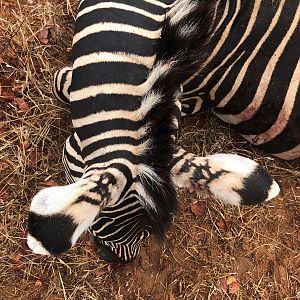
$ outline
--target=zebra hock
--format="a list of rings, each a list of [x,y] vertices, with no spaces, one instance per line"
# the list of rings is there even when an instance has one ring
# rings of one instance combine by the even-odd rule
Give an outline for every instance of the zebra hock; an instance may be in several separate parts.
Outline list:
[[[157,55],[157,61],[146,82],[153,82],[146,94],[140,102],[135,114],[139,115],[142,107],[142,126],[151,124],[140,138],[147,141],[151,139],[151,153],[143,152],[143,161],[133,167],[126,157],[111,157],[108,165],[97,160],[90,163],[84,153],[84,140],[79,134],[72,140],[77,142],[77,152],[67,141],[66,148],[78,158],[78,148],[82,151],[79,162],[84,164],[82,175],[78,177],[78,165],[73,179],[77,182],[65,187],[56,187],[43,190],[33,199],[29,219],[29,229],[28,244],[34,252],[44,254],[59,253],[68,249],[75,243],[80,234],[91,224],[95,225],[105,218],[93,221],[99,212],[110,212],[114,210],[122,217],[122,204],[128,208],[128,203],[137,203],[145,212],[130,225],[133,229],[137,220],[149,219],[141,225],[145,228],[143,234],[135,235],[137,231],[132,230],[134,238],[139,241],[146,237],[149,229],[161,240],[176,206],[176,196],[171,179],[179,186],[184,187],[195,185],[207,186],[216,196],[231,204],[249,204],[257,201],[244,196],[248,192],[251,196],[251,181],[262,184],[256,184],[263,196],[258,196],[260,202],[278,195],[278,186],[266,172],[256,172],[262,168],[252,161],[236,156],[217,155],[204,158],[199,158],[180,150],[176,150],[174,143],[174,131],[176,127],[174,123],[174,100],[177,96],[177,90],[187,69],[192,70],[194,58],[178,59],[178,52],[183,50],[179,47],[174,47],[173,52],[164,51],[164,57]],[[136,247],[117,247],[115,241],[107,244],[120,259],[127,260],[134,257],[139,249],[139,243],[135,243]],[[190,41],[186,39],[183,49],[193,54],[190,44],[194,37]],[[230,193],[221,193],[222,181]],[[74,70],[71,87],[73,91],[76,69],[73,65]],[[157,155],[166,154],[161,150],[169,150],[167,159]],[[135,251],[130,258],[124,249]],[[179,38],[176,31],[169,30],[175,38]],[[64,230],[63,235],[60,231],[62,225],[69,230]],[[73,102],[71,90],[70,100],[71,110]],[[144,115],[146,102],[149,110]],[[161,144],[168,140],[168,147]],[[129,170],[131,177],[122,170]],[[69,165],[75,166],[74,159]],[[165,71],[157,71],[165,66]],[[169,86],[172,78],[174,86]],[[151,162],[145,163],[150,156]],[[110,224],[106,229],[114,228]],[[113,164],[118,166],[111,170]],[[132,241],[125,240],[128,245]],[[201,44],[206,41],[202,39]],[[176,76],[178,81],[174,82]]]

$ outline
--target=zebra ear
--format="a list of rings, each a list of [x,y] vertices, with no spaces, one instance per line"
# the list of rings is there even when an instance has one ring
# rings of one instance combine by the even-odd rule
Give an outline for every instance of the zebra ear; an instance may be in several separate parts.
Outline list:
[[[41,190],[33,199],[30,208],[28,223],[28,231],[27,244],[32,251],[37,254],[58,254],[64,252],[73,246],[81,234],[90,226],[97,215],[109,202],[113,201],[115,197],[118,197],[119,189],[119,185],[115,176],[110,173],[104,173],[99,175],[80,180],[75,183],[66,186],[52,187]]]
[[[172,168],[172,178],[177,187],[184,188],[192,188],[196,190],[206,188],[217,198],[223,202],[234,205],[246,205],[257,204],[271,199],[277,196],[280,191],[278,184],[273,180],[268,172],[261,166],[253,160],[238,155],[226,154],[217,154],[205,157],[199,157],[187,152],[183,152]]]

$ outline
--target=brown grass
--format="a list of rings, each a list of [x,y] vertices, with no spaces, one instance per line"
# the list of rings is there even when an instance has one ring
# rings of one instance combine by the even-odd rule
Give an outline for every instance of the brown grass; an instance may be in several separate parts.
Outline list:
[[[300,166],[296,163],[286,163],[260,153],[211,115],[202,113],[184,121],[179,139],[188,149],[201,155],[219,152],[234,152],[254,159],[265,166],[281,185],[282,191],[278,198],[263,206],[240,208],[225,206],[214,200],[207,194],[181,194],[180,209],[168,234],[163,248],[158,247],[154,241],[148,241],[142,251],[139,259],[127,266],[109,266],[96,256],[90,243],[85,236],[70,252],[58,257],[38,257],[25,248],[26,220],[30,199],[50,178],[63,185],[64,175],[60,159],[62,146],[71,129],[68,110],[61,106],[51,95],[51,74],[69,61],[75,7],[77,1],[0,0],[0,57],[6,62],[0,66],[2,91],[13,87],[13,82],[20,85],[14,92],[16,96],[23,99],[29,106],[28,110],[22,111],[12,99],[1,99],[0,142],[0,299],[170,299],[300,299],[300,213],[299,209],[300,193]],[[234,274],[241,288],[237,294],[225,293],[220,286],[219,279]],[[37,36],[40,28],[51,24],[51,37],[48,44],[41,44]],[[205,214],[197,217],[190,212],[190,205],[197,200],[205,209]],[[218,229],[217,223],[224,219],[227,225],[227,230]]]

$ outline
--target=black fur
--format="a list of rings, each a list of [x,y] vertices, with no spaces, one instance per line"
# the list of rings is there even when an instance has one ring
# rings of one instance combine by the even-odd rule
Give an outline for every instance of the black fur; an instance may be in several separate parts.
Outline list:
[[[55,215],[51,216],[43,216],[36,214],[32,212],[29,212],[28,225],[28,232],[35,238],[42,243],[43,247],[52,254],[58,254],[70,249],[71,245],[71,240],[72,236],[76,229],[78,225],[74,223],[71,217],[60,214]]]
[[[208,41],[209,35],[210,25],[212,21],[212,9],[217,1],[201,1],[197,0],[197,8],[186,16],[173,27],[170,23],[170,19],[167,19],[162,31],[162,37],[158,46],[156,64],[163,63],[172,67],[158,79],[154,84],[151,91],[161,95],[162,100],[153,107],[146,116],[145,121],[151,125],[147,136],[152,139],[151,148],[143,158],[146,165],[151,166],[161,179],[161,185],[148,182],[144,185],[148,195],[155,201],[156,210],[146,208],[152,221],[153,234],[162,242],[166,230],[171,221],[172,215],[177,209],[178,202],[175,189],[170,177],[170,168],[165,166],[170,166],[176,149],[176,146],[172,137],[177,129],[173,124],[173,119],[177,112],[174,103],[180,86],[184,79],[196,72],[205,60],[205,56],[199,58],[199,53],[203,52]],[[182,37],[179,30],[184,24],[194,25],[195,30],[187,36]]]
[[[262,202],[267,198],[268,194],[268,192],[273,182],[271,177],[268,173],[263,167],[259,166],[256,167],[256,168],[250,176],[245,179],[244,180],[243,184],[244,188],[240,190],[236,190],[236,191],[241,197],[242,201],[241,205],[251,205],[258,204]],[[258,182],[257,178],[261,179]]]

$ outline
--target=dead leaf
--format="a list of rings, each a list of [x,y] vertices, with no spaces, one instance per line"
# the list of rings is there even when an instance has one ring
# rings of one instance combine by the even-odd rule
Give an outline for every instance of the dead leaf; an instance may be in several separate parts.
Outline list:
[[[87,241],[86,239],[85,246],[86,250],[89,252],[96,252],[96,249],[92,241],[88,239]]]
[[[11,256],[11,258],[14,262],[18,262],[21,258],[21,255],[17,252],[15,253]]]
[[[108,273],[108,270],[102,269],[96,269],[91,272],[98,277],[102,276],[103,275]]]
[[[47,296],[46,300],[60,300],[63,298],[59,297],[59,295],[55,293],[53,293],[51,294],[48,296]]]
[[[6,130],[7,132],[8,127],[7,129],[7,123],[6,122],[0,121],[0,134],[3,134]]]
[[[6,161],[2,160],[0,160],[0,172],[4,171],[5,170],[9,167],[9,165]]]
[[[220,285],[222,289],[226,292],[227,292],[228,287],[226,283],[226,277],[220,277],[219,280]]]
[[[176,270],[174,274],[174,278],[176,278],[182,275],[183,274],[183,270],[181,269],[177,270]]]
[[[4,62],[3,58],[1,56],[0,58],[0,64],[3,64]]]
[[[2,86],[1,92],[1,96],[2,98],[6,98],[10,99],[14,98],[15,94],[14,96],[14,93],[11,88],[3,88]]]
[[[49,32],[49,27],[46,26],[44,27],[39,31],[38,36],[37,36],[41,43],[44,44],[48,44],[49,42],[48,38]]]
[[[23,99],[18,97],[14,97],[14,102],[17,104],[18,108],[25,111],[29,109],[29,107],[28,103],[26,103]]]
[[[59,184],[55,181],[53,179],[49,179],[41,182],[42,185],[50,187],[55,186],[59,186]]]
[[[222,230],[226,231],[228,228],[226,222],[223,220],[216,223],[216,224],[219,229]]]
[[[22,268],[22,264],[20,263],[15,265],[11,268],[10,269],[11,272],[15,272]]]
[[[228,288],[229,288],[229,292],[232,294],[234,294],[238,293],[238,292],[240,289],[240,287],[238,283],[236,282],[234,282],[230,284]]]
[[[205,216],[206,210],[205,206],[201,205],[199,202],[195,202],[197,203],[192,204],[191,209],[192,213],[197,216]]]
[[[43,159],[43,153],[37,151],[37,149],[35,149],[29,153],[28,158],[33,164],[35,164]]]
[[[237,282],[237,279],[233,276],[231,275],[226,278],[226,283],[228,286],[234,282]]]
[[[34,286],[39,287],[43,286],[41,285],[43,284],[41,280],[37,279],[34,285]]]

